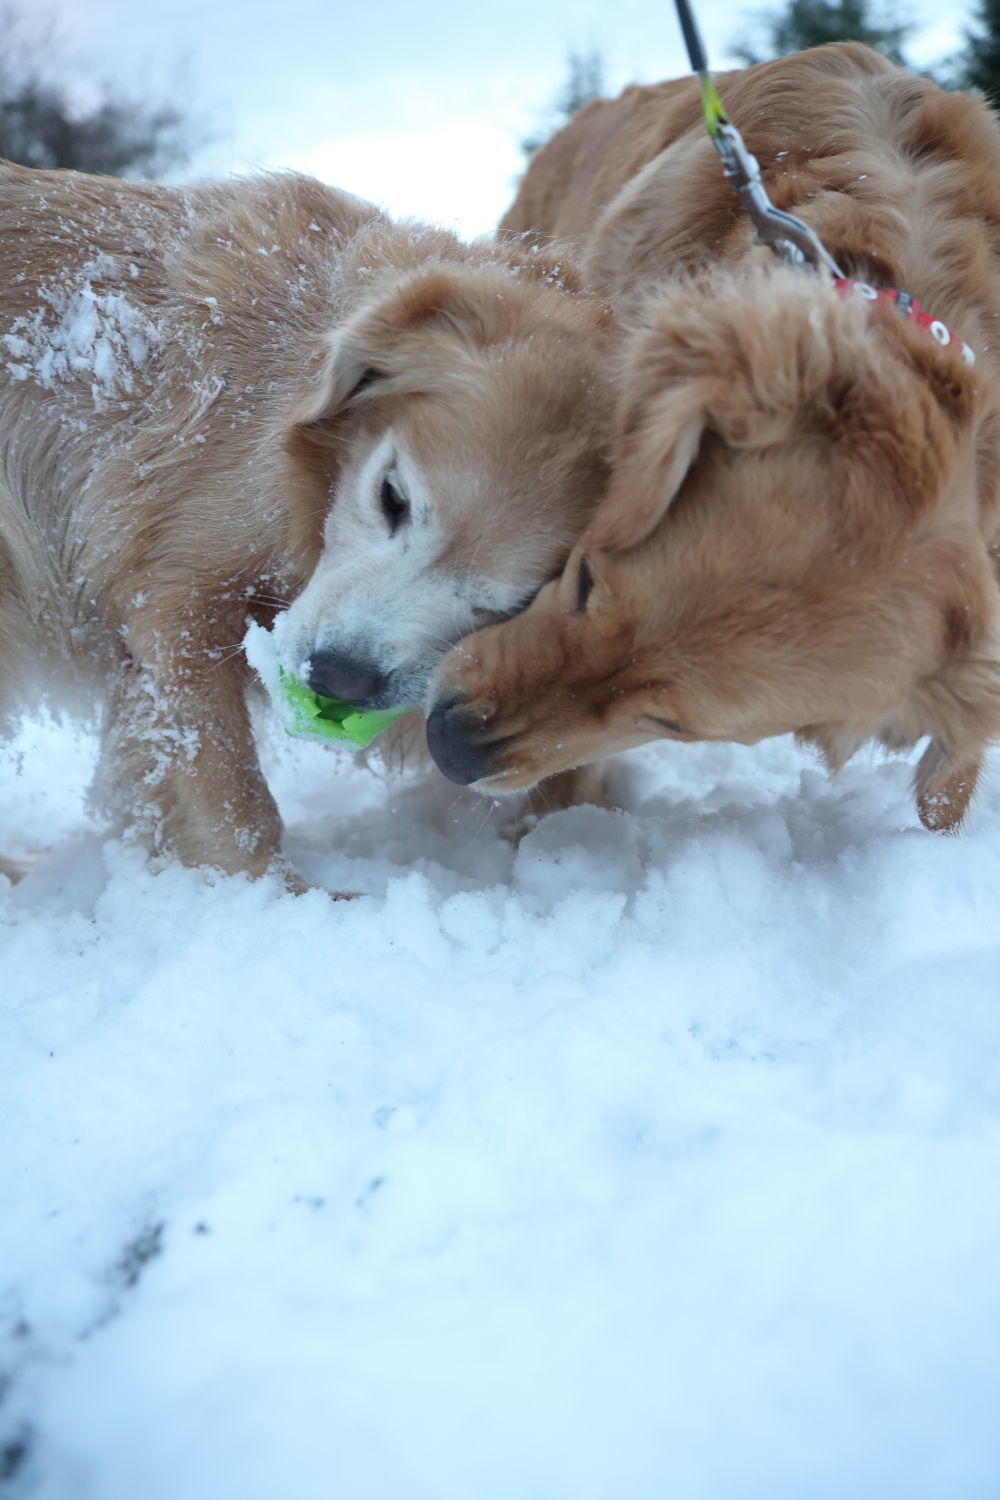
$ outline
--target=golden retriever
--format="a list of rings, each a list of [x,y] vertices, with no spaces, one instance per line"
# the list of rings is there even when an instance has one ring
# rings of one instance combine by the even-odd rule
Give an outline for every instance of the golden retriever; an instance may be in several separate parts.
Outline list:
[[[634,324],[624,355],[610,490],[562,573],[519,618],[475,634],[444,659],[432,695],[428,742],[445,774],[493,794],[524,787],[553,772],[655,739],[755,741],[791,730],[818,746],[833,769],[869,738],[898,749],[930,736],[915,777],[919,814],[928,828],[953,828],[967,809],[985,745],[1000,735],[1000,600],[992,555],[1000,544],[1000,384],[993,342],[1000,312],[1000,130],[985,106],[969,96],[949,95],[856,46],[826,47],[721,79],[722,100],[760,159],[772,199],[810,222],[848,273],[870,284],[860,296],[812,273],[780,267],[759,248],[689,99],[690,128],[624,185],[600,215],[586,251],[599,286],[628,301]],[[940,319],[927,328],[871,288],[902,288]],[[663,132],[676,128],[679,88],[663,94]],[[656,265],[702,269],[648,287]],[[950,331],[975,349],[971,365]],[[638,151],[656,139],[646,120]]]
[[[105,703],[101,795],[117,823],[182,861],[255,874],[280,866],[278,813],[259,770],[245,699],[248,669],[239,647],[248,617],[266,619],[286,606],[286,665],[317,690],[374,709],[421,703],[436,662],[460,635],[520,608],[561,565],[605,486],[612,403],[605,374],[611,326],[605,306],[582,290],[571,264],[516,246],[465,245],[443,229],[392,221],[367,203],[293,174],[182,189],[0,165],[0,190],[0,728],[10,729],[31,699],[69,710]]]

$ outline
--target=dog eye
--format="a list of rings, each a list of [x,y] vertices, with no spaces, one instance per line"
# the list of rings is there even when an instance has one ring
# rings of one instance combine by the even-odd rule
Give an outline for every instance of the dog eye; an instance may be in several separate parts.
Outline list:
[[[650,720],[672,733],[684,736],[691,736],[692,732],[684,727],[676,720],[661,718],[654,715],[646,715]]]
[[[582,614],[585,610],[593,585],[594,579],[585,553],[581,559],[578,578],[577,597],[575,613]]]
[[[401,493],[388,475],[383,478],[380,491],[380,504],[382,512],[388,524],[390,537],[402,526],[410,516],[410,504],[407,498]]]
[[[370,367],[365,369],[356,384],[351,393],[352,398],[360,393],[376,381],[381,378],[382,372]]]

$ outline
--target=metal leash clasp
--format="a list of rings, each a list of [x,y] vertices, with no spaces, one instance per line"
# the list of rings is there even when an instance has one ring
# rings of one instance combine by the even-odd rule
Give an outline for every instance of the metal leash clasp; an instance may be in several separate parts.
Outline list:
[[[796,217],[777,208],[771,203],[763,184],[758,161],[747,148],[739,131],[728,118],[709,73],[706,54],[688,0],[674,0],[692,68],[698,77],[707,130],[721,157],[725,176],[732,182],[755,227],[758,239],[788,264],[809,266],[816,271],[825,270],[836,278],[844,274],[812,229]]]
[[[758,161],[746,146],[738,129],[724,116],[717,123],[712,137],[723,163],[724,174],[733,184],[755,227],[758,239],[789,265],[810,265],[814,270],[826,269],[833,277],[842,277],[843,273],[813,230],[798,218],[775,207],[769,198],[763,184]]]

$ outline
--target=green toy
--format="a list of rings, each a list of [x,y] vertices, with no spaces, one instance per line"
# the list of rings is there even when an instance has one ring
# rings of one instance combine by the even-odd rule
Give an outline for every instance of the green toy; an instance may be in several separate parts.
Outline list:
[[[291,735],[319,740],[347,740],[363,749],[404,710],[400,709],[371,712],[364,712],[341,700],[317,695],[283,668],[279,668],[279,685],[286,732]]]

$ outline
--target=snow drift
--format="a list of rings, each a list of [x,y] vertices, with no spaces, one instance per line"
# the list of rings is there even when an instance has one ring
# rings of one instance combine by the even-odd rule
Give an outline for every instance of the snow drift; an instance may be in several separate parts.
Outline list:
[[[508,813],[433,779],[384,780],[343,752],[268,738],[267,757],[298,867],[328,888],[365,893],[350,903],[148,863],[89,824],[81,800],[92,747],[70,728],[34,723],[0,765],[0,825],[45,855],[17,889],[0,880],[0,1172],[0,1472],[11,1495],[50,1500],[387,1500],[664,1500],[993,1500],[1000,1491],[1000,942],[1000,777],[988,777],[960,838],[934,838],[915,824],[905,763],[860,756],[834,784],[792,744],[654,747],[618,762],[612,788],[622,810],[575,809],[541,818],[516,847],[504,833]]]

